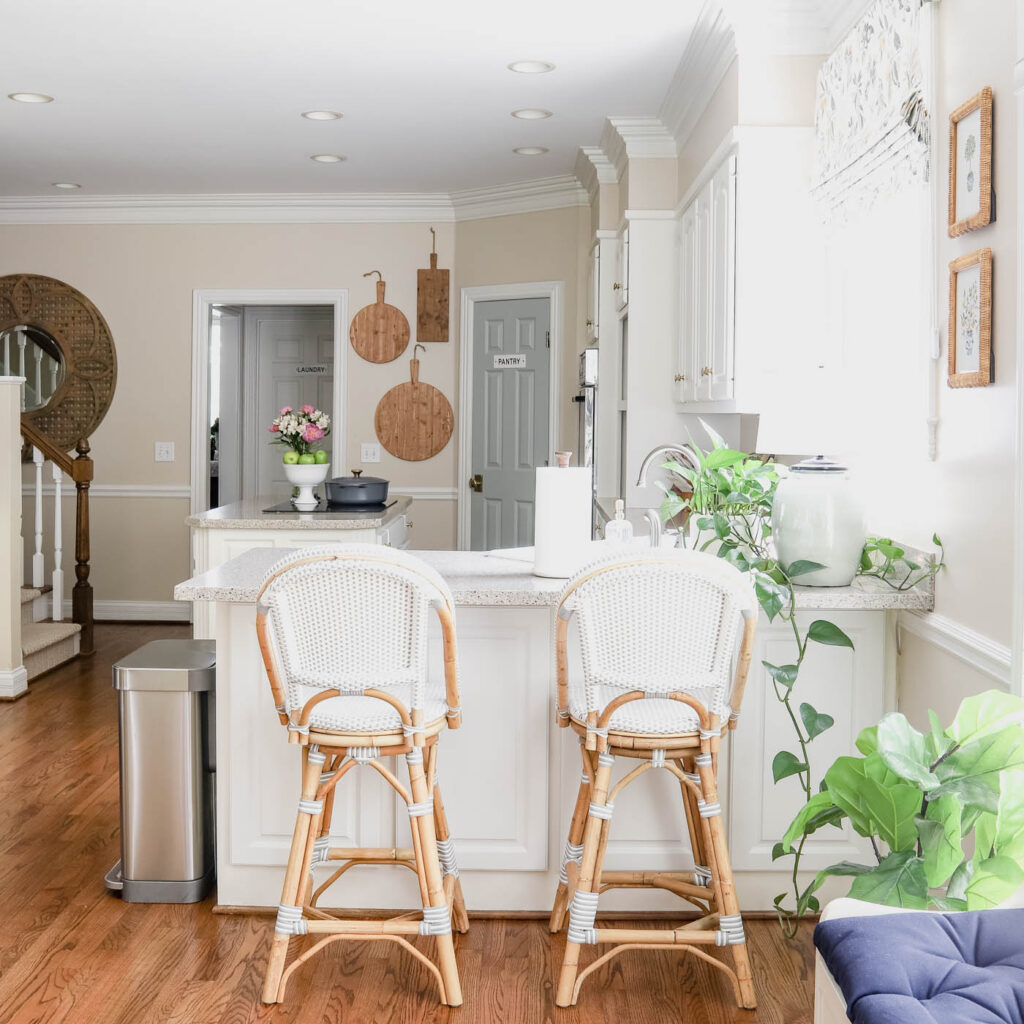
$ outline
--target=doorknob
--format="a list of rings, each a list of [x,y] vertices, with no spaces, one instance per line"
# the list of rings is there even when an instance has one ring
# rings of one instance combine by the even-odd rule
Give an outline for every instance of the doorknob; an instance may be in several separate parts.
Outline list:
[[[472,491],[479,493],[483,493],[483,478],[481,474],[476,474],[469,479],[469,486]]]

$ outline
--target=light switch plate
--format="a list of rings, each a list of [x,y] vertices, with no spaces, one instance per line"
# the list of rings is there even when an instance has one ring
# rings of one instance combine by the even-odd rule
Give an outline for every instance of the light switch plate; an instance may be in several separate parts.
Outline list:
[[[154,449],[154,461],[159,462],[171,462],[175,461],[175,447],[174,442],[155,442]]]
[[[381,459],[381,446],[377,443],[362,443],[360,459],[361,463],[379,463]]]

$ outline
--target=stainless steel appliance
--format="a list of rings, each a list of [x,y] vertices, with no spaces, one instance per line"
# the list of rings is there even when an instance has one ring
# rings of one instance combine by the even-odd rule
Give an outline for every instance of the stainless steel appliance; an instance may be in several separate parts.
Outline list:
[[[593,493],[592,512],[592,530],[596,519],[597,476],[596,469],[596,423],[598,368],[598,348],[590,347],[583,350],[579,358],[578,393],[573,399],[578,409],[578,432],[577,465],[591,468]]]
[[[125,901],[145,903],[189,903],[203,900],[214,882],[215,645],[213,640],[158,640],[146,644],[113,666],[113,683],[119,698],[121,829],[121,859],[106,876],[107,887],[120,892]]]

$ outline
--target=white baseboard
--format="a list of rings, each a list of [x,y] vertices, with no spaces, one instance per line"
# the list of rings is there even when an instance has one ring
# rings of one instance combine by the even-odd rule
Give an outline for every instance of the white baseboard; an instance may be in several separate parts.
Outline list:
[[[27,672],[24,666],[20,666],[16,669],[0,671],[0,700],[12,700],[19,696],[27,690]]]
[[[1011,651],[1008,646],[1000,644],[986,636],[943,615],[932,612],[901,611],[899,615],[899,628],[939,648],[969,665],[976,670],[988,676],[1008,691],[1011,687]]]
[[[191,622],[191,606],[190,602],[168,601],[135,601],[95,600],[93,609],[94,619],[98,621],[128,621]],[[70,621],[72,604],[71,600],[66,599],[64,603],[65,618]]]

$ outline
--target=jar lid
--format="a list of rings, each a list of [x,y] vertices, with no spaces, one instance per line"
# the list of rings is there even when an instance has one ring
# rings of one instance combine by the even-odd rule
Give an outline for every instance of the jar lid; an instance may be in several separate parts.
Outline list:
[[[849,467],[821,455],[819,455],[811,459],[804,460],[790,468],[792,473],[819,473],[845,473]]]

